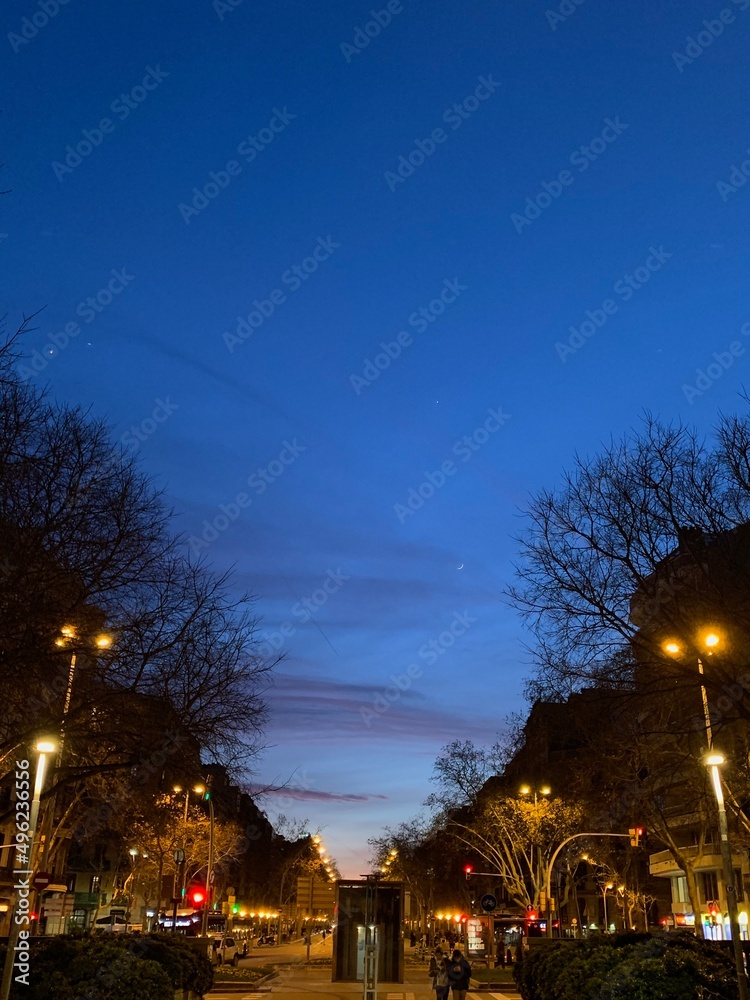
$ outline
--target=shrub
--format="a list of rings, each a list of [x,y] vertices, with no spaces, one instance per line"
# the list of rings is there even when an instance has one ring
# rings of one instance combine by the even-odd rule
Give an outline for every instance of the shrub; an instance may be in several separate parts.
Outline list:
[[[698,939],[688,933],[664,936],[624,935],[616,938],[596,937],[581,941],[561,942],[531,951],[513,971],[523,1000],[691,1000],[705,992],[715,1000],[733,1000],[737,993],[735,970],[729,952],[718,945]]]
[[[133,1000],[173,1000],[176,989],[189,989],[202,997],[213,985],[213,972],[208,958],[198,952],[183,938],[166,935],[118,935],[105,938],[99,937],[61,936],[36,942],[32,952],[30,982],[29,986],[14,983],[11,994],[12,1000]]]

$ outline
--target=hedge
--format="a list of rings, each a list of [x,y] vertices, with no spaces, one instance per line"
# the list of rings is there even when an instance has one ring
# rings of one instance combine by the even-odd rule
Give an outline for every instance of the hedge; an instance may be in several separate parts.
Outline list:
[[[612,938],[597,936],[583,940],[558,942],[531,950],[513,970],[523,1000],[696,1000],[705,994],[716,1000],[736,1000],[737,992],[735,967],[730,952],[722,946],[699,939],[690,934],[673,934],[664,936],[626,935]]]

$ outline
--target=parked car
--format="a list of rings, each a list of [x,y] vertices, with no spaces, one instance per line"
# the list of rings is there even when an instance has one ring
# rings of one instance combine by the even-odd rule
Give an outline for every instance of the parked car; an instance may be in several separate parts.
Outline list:
[[[240,956],[241,949],[237,942],[233,937],[227,936],[223,937],[217,936],[213,939],[212,946],[212,962],[217,965],[226,964],[238,965]]]
[[[97,919],[94,924],[94,930],[115,933],[125,933],[127,928],[126,920],[120,916],[105,916]]]

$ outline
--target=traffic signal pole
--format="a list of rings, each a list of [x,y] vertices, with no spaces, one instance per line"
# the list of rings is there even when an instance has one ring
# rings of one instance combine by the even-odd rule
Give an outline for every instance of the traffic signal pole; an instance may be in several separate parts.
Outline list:
[[[560,844],[553,854],[547,869],[546,878],[546,900],[547,930],[546,937],[552,938],[551,884],[553,869],[558,856],[563,848],[575,839],[598,837],[631,838],[631,833],[612,833],[588,832],[575,834],[569,837]]]

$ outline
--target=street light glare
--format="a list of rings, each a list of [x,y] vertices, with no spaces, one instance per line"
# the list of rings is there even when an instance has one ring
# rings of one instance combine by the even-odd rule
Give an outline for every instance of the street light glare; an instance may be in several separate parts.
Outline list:
[[[551,794],[551,788],[548,786],[543,786],[540,790],[540,794],[544,796],[547,796]]]
[[[67,638],[74,638],[76,634],[76,630],[74,626],[68,625],[64,625],[61,629],[61,634]]]
[[[663,648],[668,654],[673,655],[678,655],[681,651],[681,646],[676,642],[672,640],[663,643]]]
[[[519,790],[519,794],[526,795],[530,794],[531,790],[530,786],[526,785],[522,785]]]
[[[56,751],[58,745],[53,740],[47,739],[41,739],[36,744],[36,750],[40,753],[52,753]]]
[[[717,752],[709,755],[706,759],[706,764],[709,766],[722,766],[725,762],[725,758],[723,754]]]
[[[107,648],[112,645],[112,641],[111,636],[105,634],[101,634],[95,639],[95,643],[97,647],[102,648]]]
[[[712,648],[718,645],[720,641],[719,636],[713,632],[708,632],[704,637],[704,643],[707,647]]]

